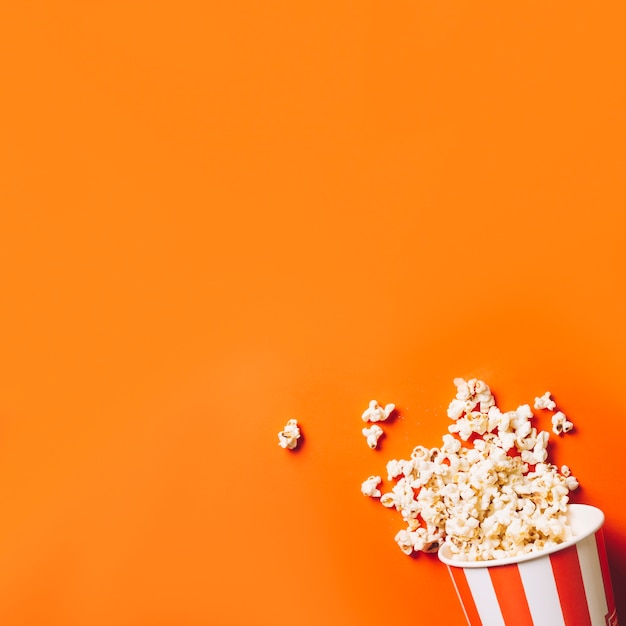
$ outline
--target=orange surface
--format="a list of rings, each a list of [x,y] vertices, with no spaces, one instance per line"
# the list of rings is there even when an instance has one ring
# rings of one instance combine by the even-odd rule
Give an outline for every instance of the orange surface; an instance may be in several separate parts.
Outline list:
[[[554,449],[556,462],[568,462],[583,485],[574,500],[597,505],[607,514],[606,537],[620,617],[626,620],[626,515],[621,484],[626,436],[626,395],[624,391],[626,91],[624,86],[626,9],[622,2],[372,2],[368,0],[241,2],[71,2],[4,2],[0,14],[2,70],[0,200],[0,623],[6,626],[175,626],[463,624],[450,576],[434,557],[406,558],[392,540],[401,518],[360,494],[360,482],[418,444],[436,445],[450,422],[445,415],[455,376],[484,377],[507,410],[549,389],[578,428]],[[371,399],[397,403],[400,413],[376,452],[364,445],[360,415]],[[276,434],[292,416],[300,421],[306,439],[295,455],[278,448]]]

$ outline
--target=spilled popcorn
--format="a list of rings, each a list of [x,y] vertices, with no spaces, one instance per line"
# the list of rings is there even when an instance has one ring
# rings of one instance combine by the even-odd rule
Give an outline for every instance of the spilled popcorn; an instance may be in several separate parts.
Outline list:
[[[374,423],[370,428],[366,427],[362,429],[362,433],[366,438],[368,446],[372,449],[376,448],[378,444],[378,439],[382,436],[384,431],[381,427]]]
[[[551,398],[551,394],[548,390],[544,395],[535,398],[534,404],[534,408],[539,410],[542,409],[554,410],[556,407],[556,403]]]
[[[529,404],[522,405],[513,411],[503,412],[497,407],[490,389],[482,380],[455,378],[456,396],[449,405],[447,413],[454,422],[443,437],[440,448],[415,447],[409,459],[388,461],[387,480],[396,482],[390,492],[382,493],[378,487],[382,480],[376,476],[368,478],[360,487],[364,495],[380,498],[382,505],[399,511],[406,525],[394,538],[400,548],[407,555],[417,552],[435,552],[446,542],[454,559],[461,561],[477,561],[503,558],[536,552],[563,542],[573,536],[566,517],[569,493],[579,485],[567,466],[557,467],[547,462],[547,447],[550,434],[546,431],[538,432],[531,422],[533,415]],[[553,431],[558,434],[568,432],[574,426],[559,412],[552,417]],[[553,410],[557,406],[547,393],[535,400],[534,408]]]
[[[565,415],[560,411],[559,411],[553,415],[551,420],[552,422],[552,430],[555,434],[559,435],[563,433],[567,433],[573,429],[573,423],[568,420]]]
[[[363,482],[361,486],[361,490],[364,495],[371,497],[378,498],[381,496],[381,492],[378,488],[378,486],[382,481],[381,476],[371,476]]]
[[[362,420],[365,422],[373,422],[371,426],[362,429],[362,434],[366,439],[368,446],[372,449],[377,447],[379,438],[383,435],[383,430],[376,422],[386,421],[395,409],[395,405],[390,403],[385,405],[384,407],[380,406],[376,400],[371,400],[367,408],[362,414]]]
[[[296,448],[298,444],[298,440],[301,436],[300,430],[296,419],[290,419],[287,423],[282,431],[278,433],[279,445],[282,448],[291,450]]]
[[[380,406],[376,400],[371,400],[367,409],[362,413],[362,420],[365,422],[373,422],[384,421],[389,418],[389,417],[395,408],[395,404],[388,404],[384,407]]]

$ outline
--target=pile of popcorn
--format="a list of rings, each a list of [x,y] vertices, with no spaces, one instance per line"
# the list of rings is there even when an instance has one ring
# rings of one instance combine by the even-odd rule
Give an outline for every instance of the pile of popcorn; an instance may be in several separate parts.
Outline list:
[[[362,494],[380,499],[383,506],[397,509],[407,526],[398,532],[395,539],[402,551],[408,555],[414,552],[436,552],[445,541],[454,559],[461,561],[478,561],[517,556],[546,549],[570,538],[572,533],[567,520],[569,493],[578,487],[578,482],[565,464],[560,469],[547,461],[547,446],[550,435],[546,430],[538,432],[531,422],[533,414],[529,404],[521,405],[515,411],[501,412],[489,388],[482,380],[455,378],[457,393],[447,409],[448,416],[454,421],[439,448],[415,447],[409,459],[387,462],[387,480],[396,482],[391,491],[384,493],[378,488],[382,481],[381,476],[370,476],[362,485]],[[558,435],[571,431],[573,425],[561,411],[552,415],[552,431]],[[554,411],[556,405],[547,392],[535,400],[534,409]]]

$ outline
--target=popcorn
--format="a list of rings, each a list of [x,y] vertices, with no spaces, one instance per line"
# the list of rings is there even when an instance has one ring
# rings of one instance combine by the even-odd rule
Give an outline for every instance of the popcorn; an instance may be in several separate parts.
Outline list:
[[[411,461],[407,461],[403,460],[399,461],[394,459],[388,462],[387,464],[388,480],[391,480],[399,476],[402,474],[406,476],[408,474],[412,471],[412,465]]]
[[[366,438],[368,446],[373,449],[377,447],[378,439],[382,436],[383,432],[382,428],[376,424],[373,424],[371,427],[362,429],[362,433]]]
[[[279,443],[278,445],[283,448],[292,450],[296,448],[298,444],[298,440],[301,436],[300,430],[296,419],[290,419],[287,423],[282,431],[278,433]]]
[[[406,530],[401,530],[395,535],[395,540],[400,548],[405,554],[409,555],[413,552],[414,548],[414,543],[410,532]]]
[[[368,409],[365,410],[362,415],[362,420],[365,422],[374,422],[385,421],[395,409],[395,404],[387,404],[384,408],[379,405],[376,400],[371,400]]]
[[[361,492],[366,496],[377,498],[381,498],[381,491],[377,487],[382,481],[381,476],[371,476],[363,482],[361,486]]]
[[[535,398],[534,404],[534,408],[538,410],[542,409],[555,410],[556,404],[551,398],[551,393],[547,390],[542,396]]]
[[[494,399],[489,387],[482,381],[475,379],[466,381],[462,378],[455,378],[453,382],[457,388],[456,399],[451,402],[450,407],[454,406],[454,412],[457,412],[461,402],[465,403],[465,412],[470,411],[478,405],[480,412],[486,413],[490,407],[495,404]]]
[[[547,449],[550,435],[549,431],[539,431],[532,425],[533,413],[528,403],[505,413],[498,408],[488,386],[481,380],[456,378],[457,394],[448,407],[447,415],[455,421],[443,436],[440,448],[416,446],[407,460],[392,459],[387,464],[388,481],[396,481],[391,490],[380,495],[381,504],[400,513],[407,527],[396,534],[395,541],[405,554],[436,551],[445,541],[455,560],[486,560],[531,553],[566,541],[572,535],[567,519],[568,494],[579,486],[568,466],[557,467],[549,463]],[[553,429],[558,434],[570,431],[573,426],[560,411],[552,417]],[[550,393],[535,399],[535,408],[551,408]],[[361,488],[370,490],[368,480],[378,480],[371,488],[378,492],[379,477],[370,477]]]
[[[573,428],[573,423],[567,420],[566,416],[563,412],[559,411],[552,416],[552,431],[557,435],[571,431]]]

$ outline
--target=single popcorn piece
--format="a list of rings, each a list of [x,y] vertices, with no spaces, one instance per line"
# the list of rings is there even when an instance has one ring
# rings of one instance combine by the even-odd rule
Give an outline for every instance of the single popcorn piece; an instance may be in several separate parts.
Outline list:
[[[454,559],[462,561],[482,561],[532,553],[557,545],[570,538],[572,533],[567,518],[568,495],[580,485],[567,466],[558,467],[548,462],[547,450],[550,434],[533,426],[533,414],[529,404],[522,405],[513,411],[502,412],[497,406],[489,388],[483,381],[458,378],[454,380],[458,392],[448,407],[448,416],[454,421],[438,448],[414,447],[409,459],[392,459],[387,464],[388,481],[396,481],[391,490],[380,495],[381,504],[400,513],[407,527],[396,534],[395,541],[405,554],[437,551],[445,541]],[[554,432],[566,432],[573,427],[561,412],[552,418]],[[550,393],[546,392],[539,403],[541,408],[551,407]],[[378,481],[372,488],[378,490]]]
[[[296,448],[298,444],[298,440],[301,436],[300,430],[296,419],[290,419],[287,423],[282,431],[278,433],[279,443],[278,445],[283,448],[292,450]]]
[[[368,446],[372,449],[376,448],[378,443],[379,438],[383,435],[383,429],[376,424],[374,424],[370,427],[362,428],[362,433],[366,438]]]
[[[361,491],[363,495],[375,498],[381,498],[381,491],[377,487],[382,481],[381,476],[371,476],[363,482],[361,486]]]
[[[551,398],[551,393],[547,390],[543,396],[535,397],[534,404],[534,408],[538,410],[544,409],[553,410],[556,408],[556,404]]]
[[[570,432],[574,427],[573,423],[569,421],[563,412],[559,411],[552,416],[552,431],[557,435]]]
[[[395,409],[395,404],[388,404],[383,407],[380,406],[376,400],[371,400],[367,409],[362,413],[362,420],[365,422],[374,422],[385,421]]]

